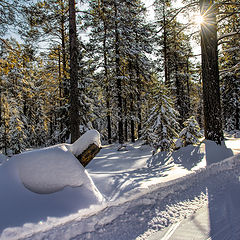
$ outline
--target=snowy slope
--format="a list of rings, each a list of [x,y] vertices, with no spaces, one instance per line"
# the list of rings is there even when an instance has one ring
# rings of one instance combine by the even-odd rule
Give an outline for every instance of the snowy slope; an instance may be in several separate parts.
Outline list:
[[[15,227],[4,229],[0,239],[99,239],[145,239],[156,231],[165,227],[192,214],[200,208],[208,203],[208,188],[215,189],[226,187],[226,183],[236,182],[240,173],[240,157],[232,155],[239,153],[240,139],[233,139],[226,142],[226,146],[219,147],[214,143],[206,141],[199,146],[189,146],[171,154],[161,153],[155,156],[151,157],[151,149],[138,143],[130,146],[128,151],[117,151],[118,146],[107,146],[103,148],[98,156],[86,167],[90,177],[100,192],[108,200],[104,203],[91,204],[67,211],[57,209],[59,216],[55,215],[41,220],[31,221],[23,226],[23,221]],[[65,207],[71,205],[72,200],[80,198],[73,189],[67,188],[62,191],[44,196],[48,196],[53,199],[48,209],[51,213],[51,208],[54,204],[54,199],[64,199]],[[16,211],[21,215],[26,215],[26,212],[19,212],[20,204],[14,209],[7,209],[0,219],[4,223],[8,213]],[[225,159],[231,157],[219,164],[214,164],[205,168],[207,160],[211,158],[212,162]],[[13,203],[21,202],[16,192]],[[6,164],[2,164],[0,171],[5,172]],[[69,193],[64,191],[73,191],[69,198],[65,198]],[[38,212],[36,204],[31,210]],[[25,202],[29,199],[31,195],[26,195]],[[18,185],[15,190],[23,188]],[[3,188],[0,193],[4,193]]]

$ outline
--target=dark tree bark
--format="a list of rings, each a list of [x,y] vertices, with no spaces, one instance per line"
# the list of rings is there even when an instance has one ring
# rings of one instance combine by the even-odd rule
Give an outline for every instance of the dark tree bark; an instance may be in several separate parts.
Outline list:
[[[187,89],[186,102],[187,107],[186,110],[186,117],[188,118],[190,117],[189,112],[190,114],[190,86],[189,84],[190,80],[189,75],[190,77],[189,70],[189,55],[188,55],[186,63],[186,69],[187,73],[186,80]]]
[[[182,97],[183,97],[182,84],[183,84],[180,79],[178,72],[178,64],[179,63],[175,62],[175,78],[176,94],[176,106],[180,115],[179,118],[179,123],[181,127],[183,127],[184,117],[184,109],[183,102],[184,104]],[[176,59],[177,59],[176,55],[175,58]]]
[[[112,142],[112,137],[111,120],[111,116],[110,99],[110,92],[109,85],[110,85],[108,73],[108,69],[107,52],[107,48],[106,44],[107,40],[107,25],[105,19],[103,20],[104,28],[104,32],[103,45],[104,63],[104,73],[106,81],[106,96],[107,114],[107,120],[108,138],[108,143],[111,144]],[[103,10],[104,12],[104,7]]]
[[[132,115],[131,120],[131,124],[130,122],[131,126],[131,140],[134,144],[135,140],[135,126],[133,117]],[[130,95],[131,101],[130,106],[130,110],[133,116],[134,111],[134,98],[132,92]]]
[[[138,114],[137,112],[138,116],[138,139],[142,138],[141,137],[142,125],[142,98],[141,100],[142,84],[140,74],[138,63],[138,59],[136,59],[136,67],[137,83],[137,100]]]
[[[125,118],[124,125],[124,139],[127,143],[128,139],[128,119],[127,121],[128,116],[127,105],[127,101],[125,97],[124,100],[124,115],[125,113],[124,118]]]
[[[236,130],[240,130],[240,121],[239,117],[240,113],[239,114],[240,105],[238,101],[237,103],[235,115],[235,128]]]
[[[164,70],[165,84],[169,86],[170,84],[168,69],[168,65],[167,48],[167,33],[166,16],[166,12],[165,7],[166,9],[166,4],[164,0],[163,9],[163,47],[164,63]]]
[[[65,40],[66,42],[65,35],[65,18],[64,13],[65,11],[63,2],[62,0],[60,1],[61,7],[61,36],[62,54],[62,59],[63,75],[63,79],[64,93],[64,97],[67,98],[68,98],[69,93],[67,81],[67,72],[66,51],[66,47]]]
[[[217,142],[219,145],[223,139],[222,121],[221,110],[220,97],[219,74],[218,62],[217,39],[217,35],[216,12],[216,7],[211,0],[200,0],[200,9],[201,13],[204,17],[204,22],[201,26],[201,40],[202,62],[203,95],[204,121],[205,138]]]
[[[130,93],[130,109],[131,119],[130,123],[131,135],[131,141],[134,142],[135,142],[135,125],[134,118],[135,112],[134,103],[135,97],[134,99],[133,88],[132,91]],[[130,81],[133,85],[134,81],[134,70],[131,57],[130,56],[129,64],[128,69],[129,67],[130,77]]]
[[[2,95],[1,91],[2,85],[2,81],[0,77],[0,126],[1,128],[2,120]]]
[[[118,19],[117,5],[117,1],[115,0],[114,2],[115,20],[115,51],[116,61],[115,59],[116,69],[117,87],[118,106],[118,139],[120,144],[124,143],[123,124],[123,112],[122,93],[122,83],[121,79],[120,62],[120,42],[118,26],[118,22],[117,17]]]
[[[72,143],[78,139],[80,135],[79,128],[80,123],[79,110],[79,103],[78,96],[79,98],[78,83],[78,66],[79,68],[78,59],[78,54],[79,56],[77,40],[76,23],[75,0],[69,0],[69,30],[70,52],[70,111],[69,113],[70,123],[71,141]]]

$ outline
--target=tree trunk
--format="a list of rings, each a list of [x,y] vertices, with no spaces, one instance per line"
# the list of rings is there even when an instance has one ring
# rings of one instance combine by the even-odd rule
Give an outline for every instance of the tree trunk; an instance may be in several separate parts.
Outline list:
[[[133,96],[134,89],[131,89],[130,96],[130,115],[131,119],[130,123],[131,133],[131,142],[135,143],[135,125],[134,120],[135,116],[136,112],[135,114],[134,101],[134,94]],[[135,85],[134,82],[134,71],[131,57],[130,56],[129,64],[129,68],[130,78],[130,82]]]
[[[77,40],[76,23],[75,0],[69,0],[69,27],[70,59],[70,110],[69,115],[70,119],[70,123],[71,141],[72,143],[79,138],[80,134],[79,127],[80,123],[79,110],[79,103],[78,96],[79,98],[78,85],[78,66],[79,68],[78,59],[78,54],[79,56]]]
[[[63,79],[64,93],[64,97],[67,98],[69,97],[69,92],[67,80],[67,69],[66,64],[67,66],[66,59],[66,55],[65,32],[64,12],[65,12],[63,1],[61,0],[61,33],[61,37],[62,53],[62,57],[63,75]]]
[[[137,108],[138,123],[137,128],[138,134],[138,138],[139,140],[141,136],[142,124],[142,102],[141,98],[142,86],[141,78],[139,68],[138,62],[138,58],[136,58],[135,68],[136,72],[137,82],[137,106],[138,110]]]
[[[216,7],[211,0],[200,0],[200,5],[201,15],[204,16],[204,22],[201,27],[201,40],[202,62],[203,93],[204,122],[205,138],[217,142],[219,145],[223,139],[222,121],[221,110],[220,97],[219,74],[218,63],[217,40],[217,35],[216,12]]]
[[[106,19],[103,19],[104,29],[103,50],[104,58],[104,71],[106,82],[106,96],[107,114],[107,120],[108,138],[108,143],[111,144],[112,142],[112,138],[111,121],[111,116],[110,99],[110,93],[109,86],[110,84],[108,74],[108,70],[107,63],[108,65],[107,56],[107,49],[106,45],[107,37],[107,26],[105,20]],[[103,10],[104,12],[104,7]]]
[[[128,139],[128,122],[127,117],[128,119],[127,114],[128,114],[127,107],[127,101],[125,97],[124,100],[124,112],[125,114],[124,119],[125,117],[124,126],[124,139],[127,143]]]
[[[190,89],[189,80],[190,82],[189,74],[190,76],[189,71],[189,56],[187,56],[186,67],[187,74],[186,79],[187,90],[186,103],[187,107],[186,105],[186,118],[189,118],[190,116],[190,106],[191,108],[190,104],[191,106],[190,101]]]
[[[118,18],[117,9],[117,1],[115,0],[114,2],[115,20],[115,51],[116,61],[115,59],[116,69],[117,87],[118,105],[118,136],[119,142],[121,145],[124,141],[123,126],[123,117],[122,90],[121,72],[120,69],[120,42],[118,29],[118,25],[117,16]]]
[[[59,107],[62,107],[62,80],[61,65],[61,52],[59,47],[58,55],[59,59],[58,57],[58,68],[59,66],[58,70],[59,72],[58,71],[59,75]],[[62,121],[60,120],[58,124],[59,124],[60,130],[61,133],[63,130],[63,125]],[[62,117],[62,112],[59,113],[59,118],[61,119]],[[58,140],[60,143],[61,139],[60,136]]]
[[[236,101],[236,105],[235,120],[235,128],[236,130],[240,130],[240,121],[239,117],[240,113],[239,111],[240,107],[239,100],[237,103]]]
[[[166,5],[164,0],[163,9],[163,47],[164,63],[164,73],[165,83],[168,87],[170,85],[170,81],[168,75],[168,65],[167,48],[167,32],[166,27],[167,29],[166,22],[166,15],[165,11]]]
[[[132,114],[131,119],[131,140],[134,144],[135,140],[135,126],[133,117],[134,111],[134,101],[133,103],[134,99],[132,92],[130,95],[131,101],[130,106],[131,116]]]
[[[3,86],[2,85],[2,80],[0,77],[0,128],[2,125],[2,94],[1,90]]]

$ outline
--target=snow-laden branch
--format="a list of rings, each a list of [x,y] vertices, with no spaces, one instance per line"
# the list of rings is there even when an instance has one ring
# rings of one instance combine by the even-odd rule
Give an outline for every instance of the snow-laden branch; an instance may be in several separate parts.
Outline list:
[[[179,14],[186,9],[190,7],[193,7],[199,4],[196,0],[196,2],[193,2],[186,5],[177,9],[171,12],[175,13],[172,17],[166,24],[166,25],[160,28],[156,33],[157,34],[163,30],[164,28],[165,27],[169,25],[178,15]],[[158,22],[157,20],[156,24]]]
[[[220,71],[219,70],[220,74],[224,74],[224,73],[233,71],[239,69],[240,69],[240,62],[238,63],[231,68],[227,69],[225,69]]]
[[[234,47],[226,49],[221,51],[221,53],[228,52],[234,52],[240,50],[240,46],[238,47]]]
[[[8,41],[2,38],[0,38],[0,40],[6,47],[8,49],[14,52],[20,53],[20,51],[17,51],[19,50],[13,48]]]
[[[240,6],[240,3],[236,2],[233,2],[232,0],[230,1],[226,1],[218,3],[216,4],[219,6],[230,5],[234,6],[232,5],[236,6]]]
[[[218,38],[218,41],[222,40],[224,38],[229,37],[240,34],[240,32],[229,32],[231,33],[227,33],[222,35]]]
[[[240,12],[238,11],[236,12],[219,12],[218,15],[224,15],[224,16],[220,18],[217,22],[219,23],[227,18],[228,18],[236,14],[239,14]]]

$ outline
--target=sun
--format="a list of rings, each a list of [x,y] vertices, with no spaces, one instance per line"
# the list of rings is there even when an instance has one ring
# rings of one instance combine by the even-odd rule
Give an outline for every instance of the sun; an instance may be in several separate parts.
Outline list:
[[[202,25],[204,22],[204,17],[201,15],[195,15],[194,18],[194,20],[193,20],[196,25]]]

